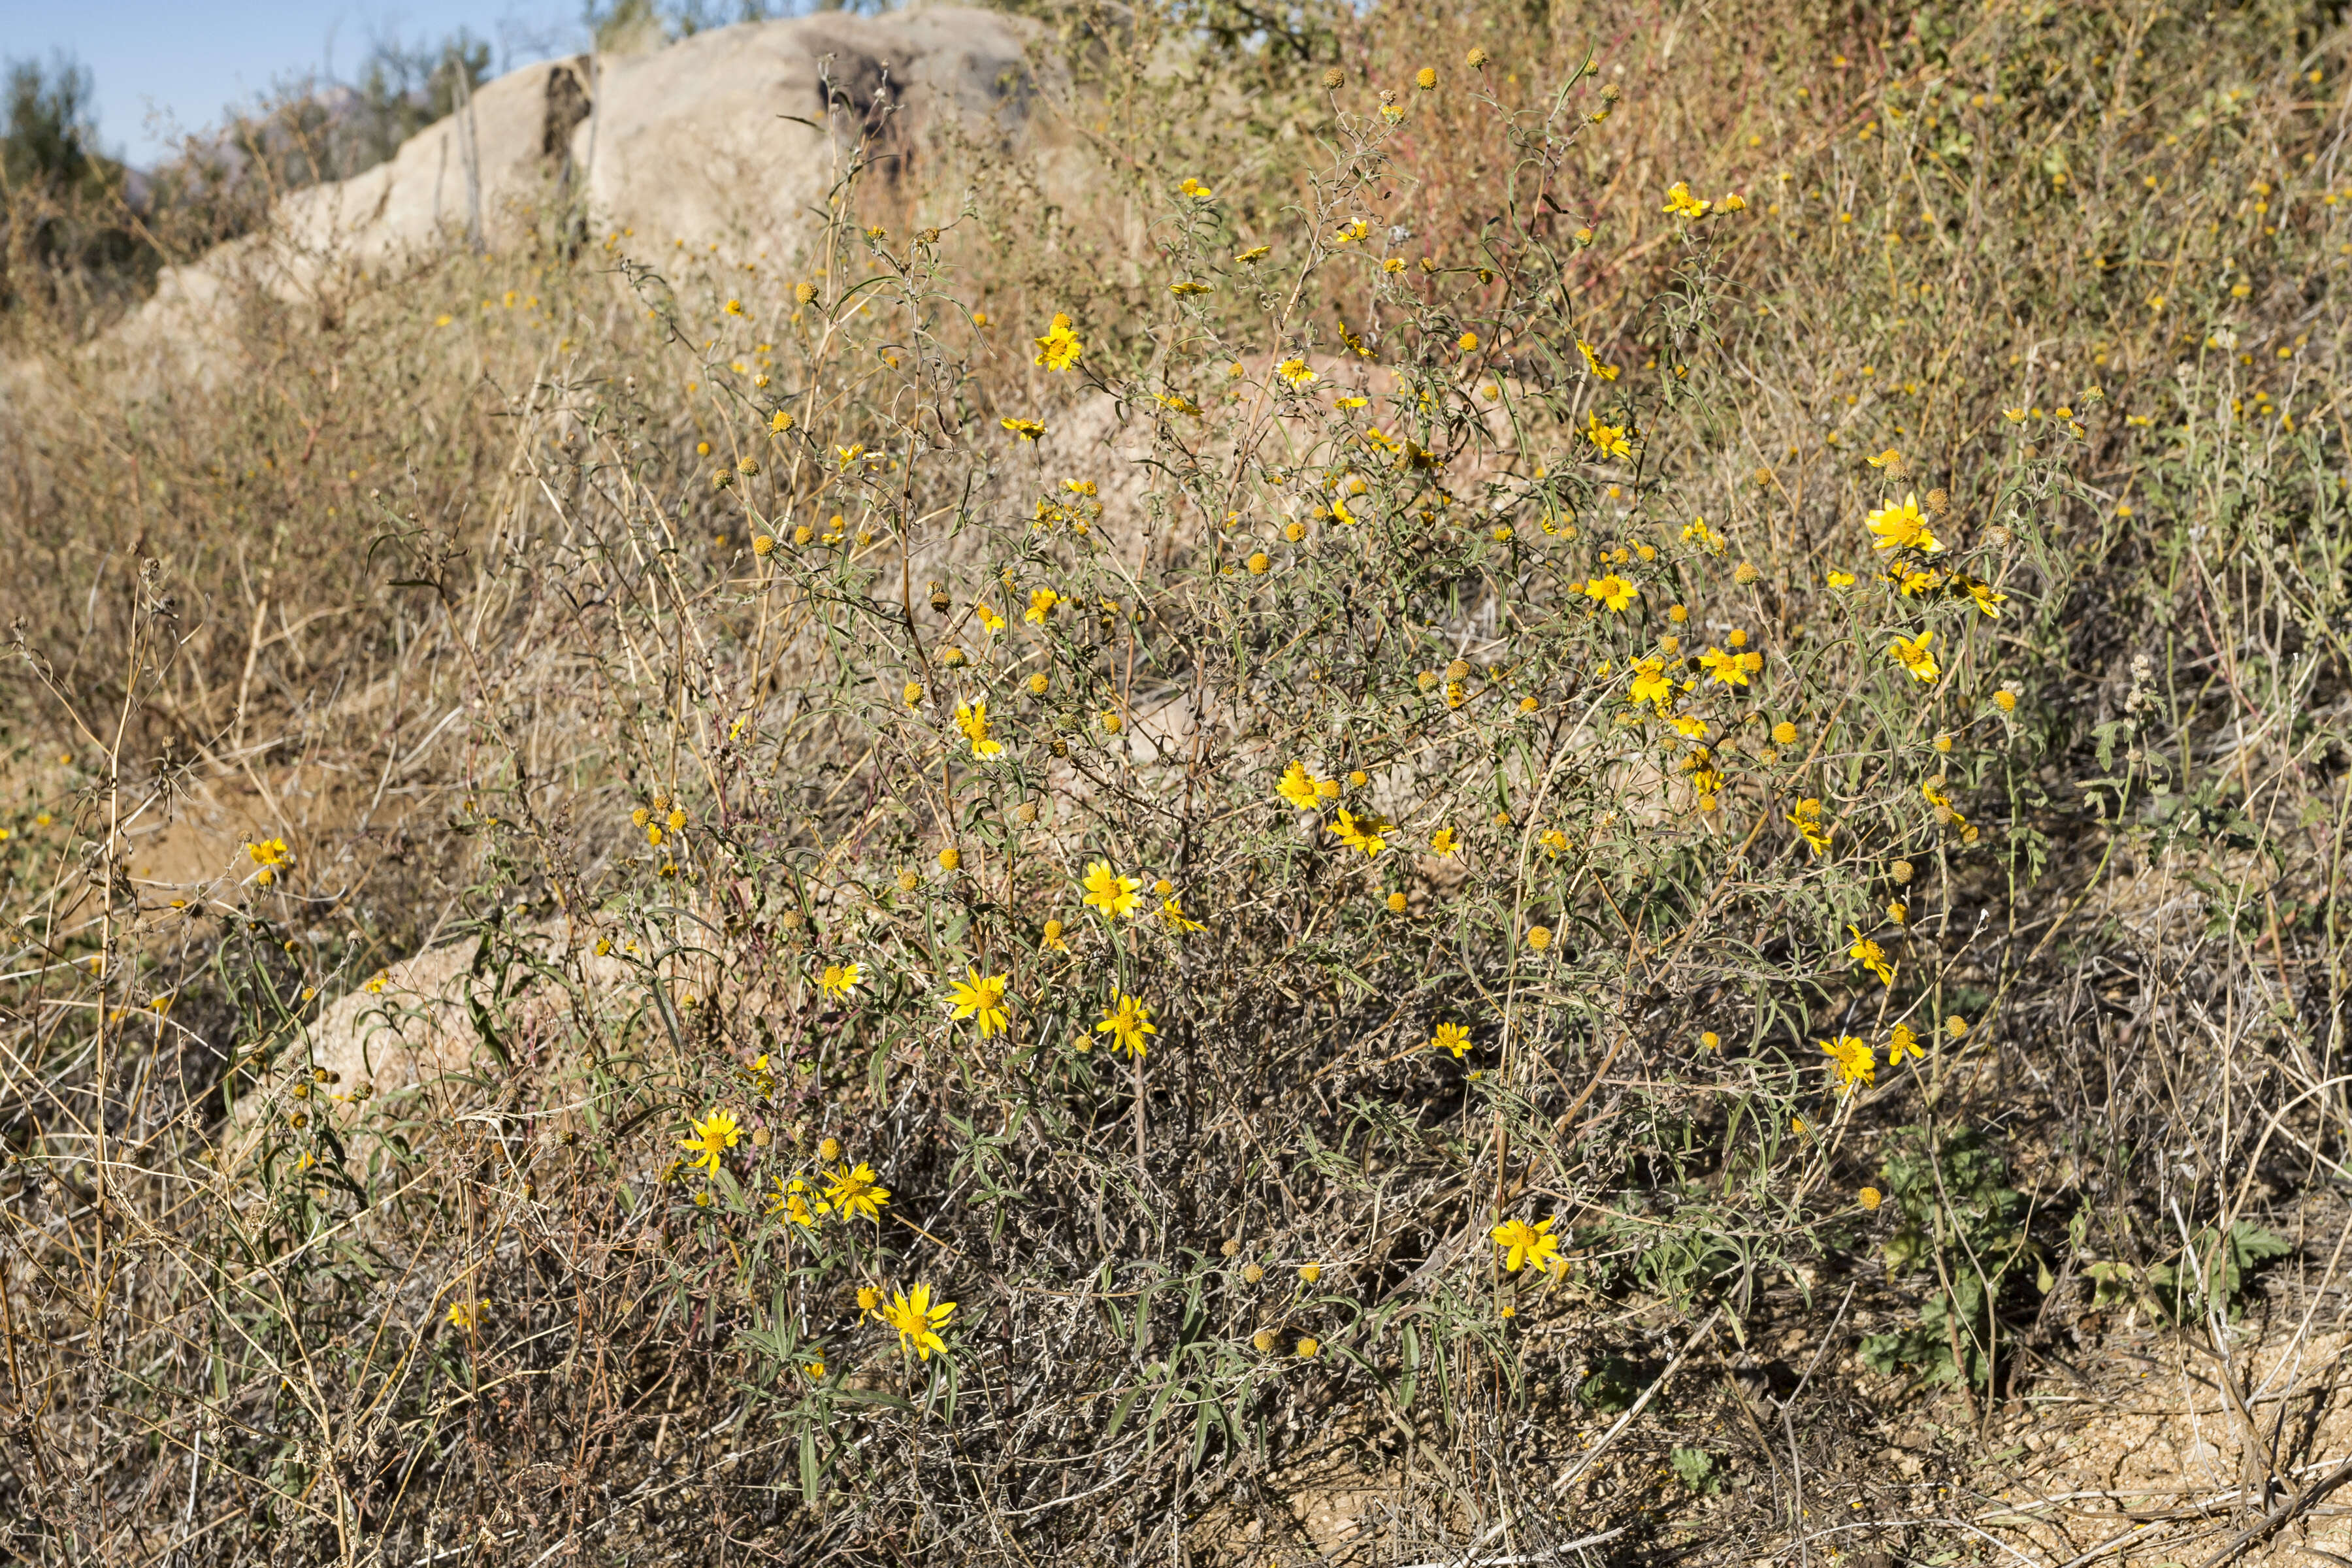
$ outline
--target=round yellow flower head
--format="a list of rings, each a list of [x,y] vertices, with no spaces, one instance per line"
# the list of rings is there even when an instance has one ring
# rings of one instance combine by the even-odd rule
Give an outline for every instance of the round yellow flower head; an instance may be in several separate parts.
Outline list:
[[[1857,1193],[1857,1201],[1864,1210],[1876,1210],[1883,1201],[1883,1194],[1876,1187],[1864,1186]]]
[[[1777,744],[1787,745],[1794,743],[1798,738],[1798,731],[1792,723],[1785,721],[1775,725],[1771,731],[1771,738]]]
[[[1549,927],[1538,924],[1529,928],[1526,935],[1526,941],[1530,949],[1539,953],[1547,951],[1552,942],[1553,933]]]
[[[1311,1284],[1319,1281],[1321,1270],[1319,1263],[1309,1262],[1300,1266],[1297,1272],[1302,1281]]]
[[[1272,1331],[1267,1329],[1260,1329],[1253,1335],[1252,1342],[1253,1346],[1260,1354],[1270,1353],[1276,1344],[1276,1337]]]
[[[1270,569],[1270,560],[1262,551],[1252,553],[1247,559],[1246,565],[1249,572],[1254,575],[1261,575]]]
[[[919,883],[919,874],[910,868],[900,871],[898,876],[897,882],[901,891],[911,893],[916,890]]]
[[[1416,86],[1420,90],[1426,91],[1434,90],[1437,79],[1434,68],[1424,67],[1416,73]]]
[[[1389,893],[1387,900],[1387,907],[1391,913],[1402,914],[1406,912],[1408,906],[1408,897],[1402,891]]]
[[[1713,1031],[1704,1031],[1700,1037],[1700,1043],[1703,1048],[1711,1051],[1718,1049],[1720,1045],[1719,1037]]]
[[[960,848],[951,846],[942,849],[939,854],[938,860],[940,868],[944,870],[952,872],[960,868],[961,863]]]
[[[1297,1344],[1297,1354],[1301,1359],[1314,1359],[1319,1352],[1320,1346],[1318,1341],[1310,1336],[1301,1338]]]

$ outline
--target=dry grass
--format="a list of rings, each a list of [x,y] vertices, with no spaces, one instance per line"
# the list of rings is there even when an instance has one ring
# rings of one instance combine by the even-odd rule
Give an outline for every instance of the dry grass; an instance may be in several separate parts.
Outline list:
[[[1090,1561],[2011,1560],[2221,1561],[2323,1531],[2341,1332],[2342,967],[2346,518],[2338,411],[2342,37],[2317,14],[2024,10],[1923,12],[1913,33],[1790,16],[1300,13],[1296,50],[1225,13],[1058,14],[1092,199],[1047,211],[1023,166],[944,153],[922,190],[872,187],[843,142],[844,217],[786,266],[604,247],[439,261],[373,282],[330,331],[254,300],[212,387],[150,384],[27,302],[1,458],[20,647],[6,895],[18,940],[5,1003],[8,1550],[26,1561]],[[2189,1417],[2183,1505],[2149,1521],[2134,1460],[2039,1486],[2063,1433],[2077,1455]],[[1874,552],[1867,514],[1915,489],[1940,549]],[[918,1284],[955,1303],[929,1355],[875,1316]],[[815,1208],[859,1161],[890,1193],[871,1216]],[[951,1016],[956,984],[1003,976],[1006,1029]],[[1560,1265],[1512,1270],[1496,1228],[1541,1221]],[[1094,861],[1137,880],[1133,916],[1082,903]],[[1146,1056],[1096,1027],[1126,994],[1152,1010]],[[1874,1052],[1872,1081],[1843,1090],[1822,1045],[1848,1035]],[[702,1168],[679,1145],[720,1110],[744,1135]],[[1070,370],[1032,363],[1057,310],[1086,345]],[[1331,784],[1309,812],[1276,795],[1290,763]],[[1663,214],[1673,182],[1745,209]],[[1933,681],[1887,651],[1931,631]],[[1753,652],[1744,686],[1685,661]]]

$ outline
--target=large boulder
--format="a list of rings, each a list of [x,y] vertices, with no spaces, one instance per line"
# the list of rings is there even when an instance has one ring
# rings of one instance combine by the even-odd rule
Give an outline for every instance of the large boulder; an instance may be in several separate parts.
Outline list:
[[[634,229],[642,242],[719,247],[730,256],[788,258],[805,239],[858,144],[874,155],[873,177],[910,190],[927,163],[950,146],[1036,154],[1057,138],[1037,135],[1038,87],[1026,55],[1037,25],[996,12],[941,5],[870,17],[832,14],[717,28],[648,54],[581,56],[531,64],[482,86],[458,111],[411,137],[388,161],[353,178],[295,192],[278,205],[269,227],[162,274],[155,294],[117,338],[122,347],[197,360],[233,310],[252,300],[302,306],[331,327],[352,283],[459,244],[502,249],[564,212],[595,231]]]

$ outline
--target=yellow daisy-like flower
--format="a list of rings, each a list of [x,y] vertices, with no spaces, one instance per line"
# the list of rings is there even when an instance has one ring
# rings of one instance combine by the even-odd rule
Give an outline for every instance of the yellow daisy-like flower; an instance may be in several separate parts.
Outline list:
[[[1967,584],[1967,590],[1972,601],[1983,615],[1990,618],[2000,618],[1999,605],[2007,602],[2008,595],[1998,592],[1990,584],[1973,579],[1963,579]]]
[[[1868,530],[1878,537],[1874,548],[1880,551],[1912,549],[1927,553],[1940,552],[1945,547],[1933,534],[1914,494],[1907,494],[1900,503],[1890,502],[1868,513]]]
[[[1060,595],[1051,589],[1038,588],[1030,593],[1028,608],[1024,613],[1024,621],[1042,626],[1060,600]]]
[[[890,1191],[879,1185],[875,1173],[867,1163],[861,1162],[853,1167],[835,1169],[827,1173],[824,1198],[833,1211],[845,1216],[853,1215],[878,1222],[879,1209],[890,1200]]]
[[[715,1174],[723,1153],[735,1145],[740,1135],[740,1126],[729,1111],[715,1109],[702,1121],[690,1122],[692,1136],[681,1142],[681,1147],[698,1155],[688,1164],[706,1168]]]
[[[1565,1268],[1565,1260],[1559,1256],[1557,1239],[1549,1233],[1557,1222],[1557,1215],[1533,1226],[1522,1220],[1511,1220],[1499,1225],[1490,1232],[1490,1238],[1505,1251],[1506,1271],[1516,1272],[1531,1265],[1557,1272]]]
[[[1055,371],[1066,371],[1075,367],[1086,345],[1074,333],[1070,318],[1066,314],[1057,313],[1053,319],[1048,333],[1034,341],[1038,351],[1033,363]]]
[[[1899,1067],[1907,1057],[1912,1059],[1924,1059],[1924,1051],[1919,1045],[1915,1031],[1906,1024],[1896,1024],[1892,1029],[1887,1062],[1889,1068]]]
[[[1362,851],[1368,858],[1376,857],[1386,846],[1386,835],[1393,830],[1392,826],[1375,813],[1356,814],[1342,808],[1339,814],[1339,822],[1328,826],[1328,830],[1339,836],[1347,847]]]
[[[1850,1093],[1856,1085],[1867,1087],[1874,1081],[1875,1059],[1871,1047],[1857,1037],[1841,1035],[1832,1041],[1821,1042],[1821,1048],[1832,1060],[1842,1093]]]
[[[1206,929],[1202,922],[1190,919],[1181,909],[1179,898],[1171,895],[1163,899],[1159,911],[1161,918],[1170,929],[1180,935],[1199,932]]]
[[[1298,811],[1312,811],[1318,809],[1318,782],[1300,761],[1293,760],[1276,784],[1276,794]]]
[[[1675,689],[1673,679],[1664,673],[1664,660],[1658,658],[1634,659],[1629,696],[1635,706],[1646,703],[1654,704],[1661,713],[1664,712]]]
[[[818,982],[822,994],[835,1000],[847,1001],[850,995],[862,983],[862,969],[859,963],[854,961],[844,964],[827,964]]]
[[[1584,595],[1614,612],[1624,612],[1639,595],[1639,588],[1612,574],[1588,581],[1583,589]]]
[[[1728,653],[1710,646],[1699,658],[1700,668],[1712,680],[1719,684],[1746,688],[1748,684],[1749,670],[1744,656],[1737,653]]]
[[[1916,639],[1897,637],[1887,650],[1889,656],[1906,668],[1921,683],[1933,683],[1939,678],[1940,670],[1929,646],[1934,636],[1931,629],[1920,633]]]
[[[1097,860],[1087,866],[1082,882],[1085,890],[1083,904],[1100,909],[1108,918],[1131,917],[1140,903],[1140,880],[1118,875],[1107,862]]]
[[[1594,347],[1580,339],[1577,342],[1577,346],[1591,373],[1604,381],[1614,381],[1621,374],[1618,366],[1605,365],[1601,363]]]
[[[1453,1023],[1441,1023],[1435,1026],[1433,1037],[1426,1044],[1429,1048],[1447,1050],[1456,1059],[1461,1059],[1471,1047],[1471,1037],[1465,1027]]]
[[[1458,847],[1456,836],[1451,827],[1440,827],[1433,836],[1430,842],[1431,853],[1443,857],[1449,857],[1456,852]]]
[[[1849,956],[1860,966],[1865,968],[1881,979],[1883,984],[1891,987],[1895,974],[1894,967],[1888,961],[1882,946],[1874,941],[1863,936],[1857,927],[1850,925],[1848,930],[1854,940],[1848,950]]]
[[[1045,426],[1039,421],[1007,417],[1000,420],[1002,426],[1022,440],[1035,441],[1045,434]]]
[[[1009,974],[982,976],[975,968],[968,966],[966,981],[954,983],[950,993],[951,1020],[975,1019],[983,1040],[1009,1028],[1009,1014],[1003,1003],[1009,982]]]
[[[1589,416],[1587,438],[1601,454],[1621,458],[1631,458],[1631,449],[1627,426],[1613,426],[1603,423],[1595,412]]]
[[[1890,447],[1879,454],[1865,454],[1865,460],[1872,468],[1884,468],[1901,465],[1902,458],[1898,449]],[[1898,473],[1895,478],[1903,477]]]
[[[1058,920],[1047,920],[1041,934],[1040,946],[1042,950],[1067,953],[1071,951],[1066,939],[1063,922]]]
[[[1114,1005],[1095,1026],[1095,1032],[1109,1034],[1115,1046],[1127,1051],[1130,1058],[1139,1059],[1148,1054],[1146,1037],[1158,1033],[1151,1020],[1151,1009],[1132,995],[1114,991]]]
[[[972,757],[982,760],[992,760],[1004,755],[1003,743],[990,737],[988,716],[984,701],[976,700],[969,704],[958,704],[953,721],[969,741]]]
[[[900,1334],[902,1351],[912,1350],[925,1362],[934,1351],[943,1352],[946,1347],[936,1330],[946,1323],[957,1304],[950,1302],[931,1303],[929,1286],[918,1283],[910,1292],[895,1293],[887,1304],[877,1309],[877,1314],[885,1324]]]
[[[1694,196],[1685,182],[1677,181],[1668,189],[1666,205],[1660,210],[1694,220],[1703,217],[1711,208],[1713,204]]]
[[[1790,812],[1791,822],[1816,856],[1828,852],[1834,829],[1822,823],[1822,802],[1817,798],[1801,798]]]
[[[1276,374],[1294,388],[1302,388],[1317,380],[1317,374],[1300,358],[1295,356],[1279,363],[1276,368]]]

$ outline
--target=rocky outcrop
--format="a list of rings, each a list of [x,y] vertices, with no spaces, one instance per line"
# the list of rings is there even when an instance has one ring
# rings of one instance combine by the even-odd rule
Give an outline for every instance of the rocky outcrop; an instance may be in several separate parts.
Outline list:
[[[551,221],[585,234],[631,228],[650,243],[687,242],[731,255],[787,257],[800,245],[861,140],[876,160],[875,177],[911,187],[935,150],[949,142],[1041,153],[1038,84],[1027,55],[1035,25],[1000,13],[942,5],[869,17],[834,14],[716,28],[650,54],[580,56],[530,65],[482,86],[457,112],[412,137],[385,163],[349,180],[309,188],[281,201],[270,227],[163,273],[153,296],[120,334],[123,346],[165,354],[195,353],[241,304],[257,300],[313,310],[331,328],[353,283],[457,244],[507,248]]]

